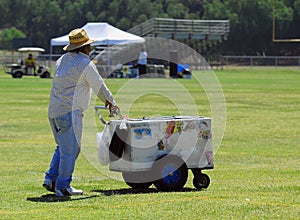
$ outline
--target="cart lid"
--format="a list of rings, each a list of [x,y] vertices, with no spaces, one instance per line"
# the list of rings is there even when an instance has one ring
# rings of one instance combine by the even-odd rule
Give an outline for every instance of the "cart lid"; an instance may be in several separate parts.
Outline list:
[[[45,52],[45,49],[37,47],[21,47],[23,48],[19,48],[18,51],[21,52]]]
[[[150,123],[164,122],[171,121],[184,121],[203,120],[211,120],[210,118],[202,116],[159,116],[161,117],[145,118],[126,118],[126,122],[131,124]],[[111,122],[114,122],[118,123],[122,121],[122,119],[114,119],[116,120],[111,120]]]

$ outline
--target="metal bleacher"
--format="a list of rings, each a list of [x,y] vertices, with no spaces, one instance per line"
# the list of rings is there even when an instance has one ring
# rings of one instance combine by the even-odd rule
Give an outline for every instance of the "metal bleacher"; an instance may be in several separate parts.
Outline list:
[[[196,50],[202,51],[225,40],[227,40],[229,32],[229,20],[195,20],[177,19],[157,18],[153,18],[132,28],[126,31],[133,34],[144,37],[158,37],[177,40],[182,41],[190,46]]]
[[[164,44],[164,39],[171,39],[183,43],[182,45],[187,45],[191,48],[205,57],[212,54],[215,45],[222,42],[228,38],[229,30],[229,20],[189,20],[177,19],[153,18],[126,31],[128,32],[143,37],[147,38],[145,45],[125,44],[127,45],[115,45],[111,47],[95,48],[99,51],[95,51],[97,63],[96,64],[100,73],[105,77],[108,77],[114,74],[119,68],[123,64],[130,62],[134,64],[142,47],[147,46],[149,54],[159,54],[159,57],[166,57],[165,60],[155,58],[153,59],[148,59],[148,65],[163,65],[168,66],[170,63],[165,61],[171,60],[170,48]],[[176,56],[181,63],[189,64],[191,68],[196,69],[203,68],[204,64],[201,65],[194,53],[187,53],[191,51],[176,44],[175,51],[181,51]],[[152,47],[153,43],[155,45],[160,44],[162,47]],[[153,41],[152,37],[161,38]],[[164,47],[163,51],[159,50]]]

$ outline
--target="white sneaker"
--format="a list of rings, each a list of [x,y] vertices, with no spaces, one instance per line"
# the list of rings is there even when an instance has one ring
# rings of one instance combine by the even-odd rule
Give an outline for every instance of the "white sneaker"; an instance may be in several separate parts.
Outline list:
[[[56,190],[56,196],[59,197],[71,196],[78,195],[82,195],[83,193],[83,191],[78,189],[76,189],[72,187],[70,187],[70,188],[58,190]]]
[[[45,179],[43,185],[42,186],[49,191],[54,192],[55,192],[55,181],[53,181],[49,179]]]

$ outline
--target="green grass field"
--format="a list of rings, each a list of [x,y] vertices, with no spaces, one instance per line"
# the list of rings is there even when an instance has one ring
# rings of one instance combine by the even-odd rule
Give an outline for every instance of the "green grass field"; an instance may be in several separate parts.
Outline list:
[[[0,72],[0,171],[1,189],[0,212],[1,219],[300,219],[300,140],[299,136],[300,114],[300,70],[280,69],[270,69],[244,70],[233,70],[215,71],[222,86],[226,100],[227,114],[226,129],[222,143],[215,156],[215,169],[205,172],[211,177],[211,184],[207,190],[198,191],[193,188],[191,174],[183,191],[166,193],[158,192],[153,188],[143,193],[135,193],[122,181],[108,178],[92,166],[83,153],[79,156],[74,174],[73,187],[84,189],[84,195],[67,199],[57,199],[44,190],[41,185],[55,146],[47,117],[47,108],[52,80],[29,77],[14,79]],[[141,117],[145,115],[176,115],[176,105],[166,97],[155,94],[146,94],[135,101],[130,110],[130,117]],[[209,115],[208,103],[202,90],[194,79],[175,81],[187,88],[203,115]],[[163,90],[168,90],[169,79],[138,79],[136,83],[146,82]],[[107,79],[107,84],[114,94],[128,81],[124,79]]]

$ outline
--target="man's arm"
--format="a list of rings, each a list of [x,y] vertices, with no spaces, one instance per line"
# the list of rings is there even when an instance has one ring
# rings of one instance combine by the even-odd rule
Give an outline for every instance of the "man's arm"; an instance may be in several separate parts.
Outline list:
[[[109,107],[112,116],[118,109],[117,105],[114,99],[112,94],[106,85],[103,79],[100,75],[96,67],[93,63],[89,63],[91,64],[87,67],[85,72],[84,73],[87,81],[90,86],[96,94],[99,99],[102,100],[105,105]]]

